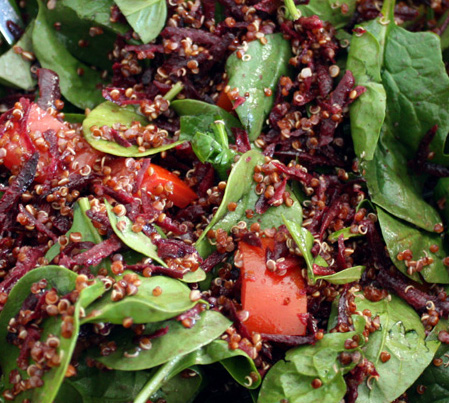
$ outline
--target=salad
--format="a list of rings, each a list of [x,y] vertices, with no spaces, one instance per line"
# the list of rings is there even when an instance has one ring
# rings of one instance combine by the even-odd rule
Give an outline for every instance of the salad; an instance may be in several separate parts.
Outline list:
[[[447,72],[449,40],[449,5],[446,1],[300,0],[9,0],[15,20],[1,21],[14,41],[0,43],[0,385],[2,401],[51,403],[94,402],[178,403],[191,402],[328,403],[449,402],[449,247],[447,232],[449,221],[449,147],[446,143],[449,127],[449,78]]]

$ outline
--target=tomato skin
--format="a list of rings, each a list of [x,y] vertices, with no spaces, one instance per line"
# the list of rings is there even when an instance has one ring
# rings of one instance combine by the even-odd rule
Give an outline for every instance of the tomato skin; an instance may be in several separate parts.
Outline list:
[[[233,111],[233,105],[228,96],[223,90],[220,94],[217,100],[216,105],[220,107],[228,112],[232,113]]]
[[[243,309],[249,312],[249,318],[243,323],[250,333],[254,332],[267,334],[288,335],[306,335],[306,325],[304,318],[307,313],[307,301],[305,284],[300,272],[299,260],[297,265],[288,269],[284,276],[270,272],[266,267],[266,248],[274,248],[274,240],[270,238],[262,238],[262,247],[252,246],[242,241],[238,244],[243,261],[243,266],[241,270],[242,290],[241,298]]]
[[[173,192],[167,198],[172,201],[174,205],[180,208],[185,208],[193,201],[197,199],[198,197],[194,191],[176,175],[161,167],[151,163],[143,178],[141,187],[146,189],[150,193],[154,191],[158,185],[164,186],[170,182],[173,184]]]

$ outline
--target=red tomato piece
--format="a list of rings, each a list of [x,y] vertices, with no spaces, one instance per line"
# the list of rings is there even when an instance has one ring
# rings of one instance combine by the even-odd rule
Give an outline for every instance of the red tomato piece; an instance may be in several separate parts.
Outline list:
[[[194,200],[198,198],[195,192],[176,175],[161,167],[151,163],[143,179],[141,187],[145,189],[150,193],[154,191],[158,185],[166,186],[170,181],[173,185],[173,192],[169,195],[168,199],[172,201],[174,205],[180,208],[185,208]]]
[[[233,111],[233,105],[228,96],[224,91],[222,91],[219,96],[217,100],[216,105],[220,107],[228,112],[232,113]]]
[[[238,244],[243,261],[243,266],[241,270],[242,288],[242,294],[241,298],[243,309],[249,312],[249,318],[244,323],[250,333],[253,332],[282,335],[306,335],[306,325],[303,319],[307,311],[306,287],[300,272],[300,266],[289,265],[286,274],[282,276],[271,272],[266,268],[266,249],[275,247],[273,239],[262,238],[262,247],[252,246],[242,241]]]

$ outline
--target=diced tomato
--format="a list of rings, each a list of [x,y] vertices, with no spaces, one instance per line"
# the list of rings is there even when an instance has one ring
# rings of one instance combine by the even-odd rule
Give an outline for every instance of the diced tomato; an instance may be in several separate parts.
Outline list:
[[[223,91],[222,91],[219,96],[217,100],[216,105],[220,107],[228,112],[232,112],[233,111],[233,107],[232,103],[229,98],[227,94]]]
[[[243,261],[243,266],[241,270],[242,288],[242,294],[241,298],[243,309],[249,312],[249,318],[244,323],[249,332],[284,335],[304,335],[306,331],[306,325],[303,319],[307,311],[307,303],[305,283],[301,275],[299,266],[290,265],[285,275],[280,275],[269,271],[266,267],[266,249],[275,247],[273,239],[262,238],[262,247],[252,246],[242,241],[238,245]]]
[[[194,200],[198,198],[198,197],[194,191],[176,175],[161,167],[151,163],[148,169],[144,176],[141,187],[149,192],[154,192],[158,185],[164,186],[170,182],[173,184],[173,192],[169,195],[168,199],[172,201],[175,206],[182,208],[186,207]]]
[[[43,183],[48,177],[48,168],[52,167],[52,174],[57,174],[59,170],[67,169],[72,172],[76,172],[86,165],[92,166],[98,158],[104,154],[95,150],[85,141],[83,137],[76,133],[66,124],[42,109],[36,104],[23,101],[23,108],[24,118],[9,125],[3,134],[0,140],[0,144],[6,151],[6,155],[3,159],[5,166],[15,174],[19,171],[24,162],[30,158],[34,150],[39,151],[39,159],[35,181]],[[59,149],[63,152],[69,143],[75,154],[74,156],[70,153],[64,153],[71,158],[61,161],[55,161],[56,156],[51,154],[48,149],[48,143],[42,141],[42,134],[51,129],[58,134],[56,141]]]

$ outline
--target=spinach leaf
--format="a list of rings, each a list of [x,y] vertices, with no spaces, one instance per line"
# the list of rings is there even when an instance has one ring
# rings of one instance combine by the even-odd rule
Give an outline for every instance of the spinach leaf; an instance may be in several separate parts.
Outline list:
[[[112,207],[107,200],[103,200],[107,209],[108,217],[112,228],[115,233],[128,247],[160,263],[162,266],[167,267],[163,259],[159,258],[156,247],[148,236],[147,236],[142,232],[133,232],[132,227],[133,223],[127,216],[119,217],[114,213]]]
[[[47,289],[55,288],[62,296],[74,290],[77,274],[67,269],[57,266],[46,266],[34,269],[23,276],[11,291],[7,302],[0,316],[0,346],[3,352],[0,356],[0,363],[5,374],[9,374],[11,370],[17,369],[16,361],[21,351],[6,341],[8,322],[18,314],[24,301],[29,295],[31,285],[45,278],[48,284]],[[79,299],[75,304],[74,320],[73,324],[74,328],[71,338],[61,337],[61,322],[60,317],[49,317],[44,321],[41,339],[46,340],[48,335],[52,334],[58,337],[60,341],[59,351],[63,352],[60,365],[44,373],[43,379],[44,383],[42,387],[27,391],[19,396],[23,399],[28,398],[32,401],[37,401],[45,403],[53,401],[64,378],[74,350],[79,330],[79,318],[81,309],[87,307],[90,303],[103,294],[105,285],[99,281],[81,291]],[[26,377],[25,372],[21,374]]]
[[[359,396],[357,401],[361,403],[368,402],[392,401],[402,394],[418,377],[428,365],[432,359],[439,345],[436,341],[425,341],[425,331],[417,313],[400,298],[392,295],[390,302],[386,299],[374,303],[364,298],[356,298],[356,304],[359,311],[366,309],[370,310],[373,317],[380,315],[381,328],[370,335],[369,340],[364,351],[365,358],[373,362],[380,376],[377,381],[373,381],[369,387],[365,384],[361,384],[358,389]],[[383,351],[389,352],[391,358],[384,364],[379,357]]]
[[[293,195],[291,196],[295,203],[290,207],[286,207],[284,204],[277,207],[270,207],[264,214],[260,215],[255,213],[251,219],[247,219],[245,211],[249,209],[254,210],[257,201],[259,197],[255,192],[256,185],[253,181],[254,168],[258,164],[263,163],[264,159],[263,155],[257,150],[251,150],[241,156],[239,160],[231,170],[223,199],[219,207],[211,221],[197,241],[195,245],[199,253],[204,257],[211,253],[213,249],[206,237],[207,232],[211,229],[221,228],[228,232],[240,221],[244,221],[248,224],[256,222],[260,223],[262,229],[278,227],[283,223],[281,216],[284,215],[287,220],[301,224],[302,220],[302,209],[299,203]],[[233,211],[229,211],[227,205],[232,202],[237,203],[237,208]]]
[[[78,397],[73,403],[117,403],[132,400],[138,393],[151,376],[150,372],[146,371],[135,371],[131,372],[119,371],[107,371],[86,365],[84,356],[78,361],[77,372],[76,376],[65,379],[54,402],[57,403],[71,403],[70,397],[74,395]]]
[[[8,86],[17,87],[26,90],[31,90],[36,84],[36,80],[32,77],[30,69],[31,65],[31,61],[27,61],[20,55],[15,53],[14,49],[12,48],[0,56],[0,84]],[[16,45],[28,52],[33,51],[31,37],[34,26],[34,22],[30,23],[26,31],[17,43]]]
[[[53,70],[59,75],[61,92],[72,104],[82,109],[88,108],[92,109],[103,100],[101,92],[97,87],[102,81],[100,72],[92,70],[91,68],[75,59],[66,48],[58,39],[54,31],[53,27],[48,20],[48,8],[39,0],[39,11],[32,34],[32,39],[34,51],[39,61],[43,67]],[[83,73],[80,77],[78,69],[82,69]]]
[[[441,222],[441,218],[435,209],[423,200],[422,195],[422,185],[417,178],[409,173],[407,167],[407,161],[403,155],[399,144],[391,138],[389,133],[386,138],[381,138],[372,161],[368,161],[364,164],[365,176],[372,201],[377,205],[381,207],[391,214],[432,233],[436,224]]]
[[[79,18],[79,19],[88,21],[94,24],[98,24],[111,30],[116,33],[123,34],[130,29],[127,25],[119,22],[111,22],[110,18],[111,14],[111,8],[114,4],[114,0],[98,0],[94,1],[86,0],[61,0],[62,5],[75,11]]]
[[[211,126],[212,130],[206,133],[197,132],[194,136],[191,141],[192,148],[198,158],[202,162],[210,162],[214,168],[218,173],[221,179],[225,180],[236,155],[236,152],[229,148],[228,137],[224,123],[220,121],[215,121]]]
[[[138,146],[134,145],[129,147],[120,146],[118,143],[94,137],[90,129],[94,126],[100,127],[105,126],[111,127],[116,123],[129,126],[134,122],[140,122],[143,126],[149,123],[143,116],[136,113],[132,107],[123,108],[111,102],[103,102],[94,109],[89,114],[83,122],[83,133],[85,140],[95,149],[110,154],[123,157],[142,157],[159,153],[177,146],[183,142],[174,142],[160,147],[147,149],[143,152],[139,151]]]
[[[95,17],[95,12],[103,8],[103,13],[107,5],[103,0],[92,2],[77,0],[77,4],[74,4],[69,0],[57,1],[54,8],[47,10],[47,24],[53,27],[56,22],[60,24],[54,34],[58,41],[76,58],[80,61],[88,65],[92,65],[104,70],[112,71],[112,63],[108,55],[114,48],[114,43],[116,39],[116,33],[106,27],[102,27],[103,33],[99,35],[91,35],[90,32],[92,25],[91,19]],[[87,11],[93,11],[94,13],[86,19],[80,16]],[[120,23],[123,33],[130,29]],[[105,2],[111,3],[107,9],[110,15],[110,6],[114,3],[110,0]],[[84,13],[79,13],[81,7],[84,11]],[[83,46],[78,45],[82,41]],[[81,1],[86,4],[79,4]],[[89,2],[89,6],[85,6]]]
[[[314,241],[313,235],[305,228],[301,226],[301,221],[299,223],[287,220],[284,216],[283,221],[289,232],[299,249],[307,265],[308,278],[310,282],[315,283],[315,277],[313,269],[314,260],[311,251]]]
[[[360,280],[363,273],[366,268],[365,266],[355,266],[343,270],[334,274],[323,276],[316,276],[315,279],[317,280],[321,279],[333,284],[346,284],[351,282]]]
[[[157,37],[165,25],[167,14],[167,6],[165,0],[135,0],[131,2],[128,0],[115,0],[115,2],[125,17],[136,33],[138,33],[143,43],[148,43]]]
[[[448,359],[449,345],[442,342],[434,357],[442,360],[442,364],[439,367],[432,363],[426,369],[423,373],[409,389],[406,394],[410,400],[416,403],[425,403],[429,402],[442,403],[447,402],[449,398],[449,376]],[[440,319],[439,323],[432,331],[426,339],[427,340],[437,340],[439,331],[443,330],[447,330],[448,324],[447,320]],[[419,394],[417,390],[418,386],[421,390]],[[419,386],[424,385],[424,389]]]
[[[316,15],[322,20],[330,23],[337,29],[342,28],[350,22],[355,11],[357,1],[353,0],[348,0],[343,3],[333,0],[310,0],[309,4],[302,4],[296,7],[301,13],[302,16],[308,17]],[[343,12],[342,7],[343,4],[347,4],[348,8],[347,12]]]
[[[111,301],[111,291],[102,298],[91,305],[86,312],[86,317],[82,319],[82,324],[96,322],[109,322],[115,324],[122,324],[125,318],[132,317],[134,324],[159,322],[172,318],[192,308],[197,302],[191,301],[190,296],[190,290],[186,285],[179,281],[165,276],[156,276],[147,278],[139,276],[141,283],[135,295],[127,296],[116,302]],[[152,291],[159,286],[163,293],[155,297]]]
[[[116,330],[109,337],[117,342],[117,351],[108,356],[103,357],[99,356],[97,359],[108,367],[114,369],[126,371],[137,371],[145,369],[153,368],[173,359],[192,352],[216,339],[231,325],[231,322],[218,312],[214,311],[206,311],[200,315],[200,318],[192,328],[186,328],[179,322],[174,320],[161,323],[150,324],[146,326],[145,333],[151,334],[155,331],[168,325],[169,331],[164,336],[152,339],[152,349],[139,351],[135,357],[128,358],[123,354],[126,352],[131,354],[135,351],[136,345],[131,341],[133,332],[125,329]]]
[[[440,178],[434,190],[434,198],[437,203],[441,209],[441,214],[447,226],[449,223],[449,178]]]
[[[183,140],[190,140],[198,132],[204,132],[209,130],[210,125],[214,123],[217,119],[222,120],[225,124],[226,129],[241,128],[242,126],[238,119],[223,109],[215,105],[200,101],[191,99],[171,101],[171,106],[180,117],[181,132],[180,139]],[[230,137],[230,132],[227,133]]]
[[[353,363],[344,367],[339,360],[339,353],[344,352],[360,351],[360,347],[354,350],[347,350],[344,346],[346,340],[358,335],[364,340],[362,334],[365,322],[362,316],[354,316],[357,331],[342,333],[328,333],[314,345],[303,346],[289,350],[286,354],[285,361],[279,361],[270,369],[263,382],[258,401],[260,403],[267,403],[278,402],[285,398],[291,403],[306,403],[310,402],[339,403],[346,393],[346,385],[343,376],[357,364]],[[321,380],[322,386],[316,389],[312,385],[312,381],[317,378]]]
[[[82,234],[82,242],[92,242],[97,244],[101,242],[102,239],[97,230],[93,225],[90,219],[86,216],[86,211],[91,208],[88,198],[84,197],[85,198],[80,198],[74,206],[73,221],[72,226],[69,231],[65,234],[68,238],[71,233],[77,232]],[[55,243],[46,253],[45,257],[50,263],[60,252],[60,247],[59,243]]]
[[[389,34],[385,49],[385,68],[382,74],[382,78],[387,94],[387,113],[389,124],[396,140],[400,141],[404,145],[403,152],[407,159],[413,158],[418,148],[420,141],[427,131],[436,124],[438,124],[438,131],[434,140],[431,145],[431,150],[436,153],[433,162],[448,165],[449,158],[444,148],[449,127],[449,112],[446,107],[446,102],[449,96],[449,79],[442,60],[439,37],[434,34],[427,32],[410,32],[402,28],[394,26]]]
[[[267,42],[264,46],[258,41],[253,41],[249,43],[242,59],[238,58],[234,52],[228,59],[226,65],[226,70],[229,77],[228,85],[232,88],[238,88],[240,96],[244,96],[246,100],[243,104],[237,107],[236,111],[243,125],[248,132],[250,140],[254,141],[260,134],[266,118],[273,107],[274,101],[274,96],[266,96],[264,91],[267,87],[275,94],[277,84],[280,77],[288,74],[288,62],[292,55],[290,43],[283,38],[282,34],[278,34],[266,35]]]
[[[442,262],[447,253],[444,248],[442,238],[437,234],[428,233],[418,229],[394,217],[380,208],[377,208],[377,214],[383,237],[386,243],[389,254],[395,265],[401,272],[415,280],[419,281],[419,276],[416,272],[412,277],[408,275],[405,261],[401,261],[397,259],[397,255],[407,249],[411,250],[413,254],[413,260],[416,261],[427,256],[433,258],[433,263],[424,267],[420,273],[426,282],[431,283],[449,283],[449,274],[447,269]],[[435,254],[429,250],[432,245],[436,245],[440,248]]]

